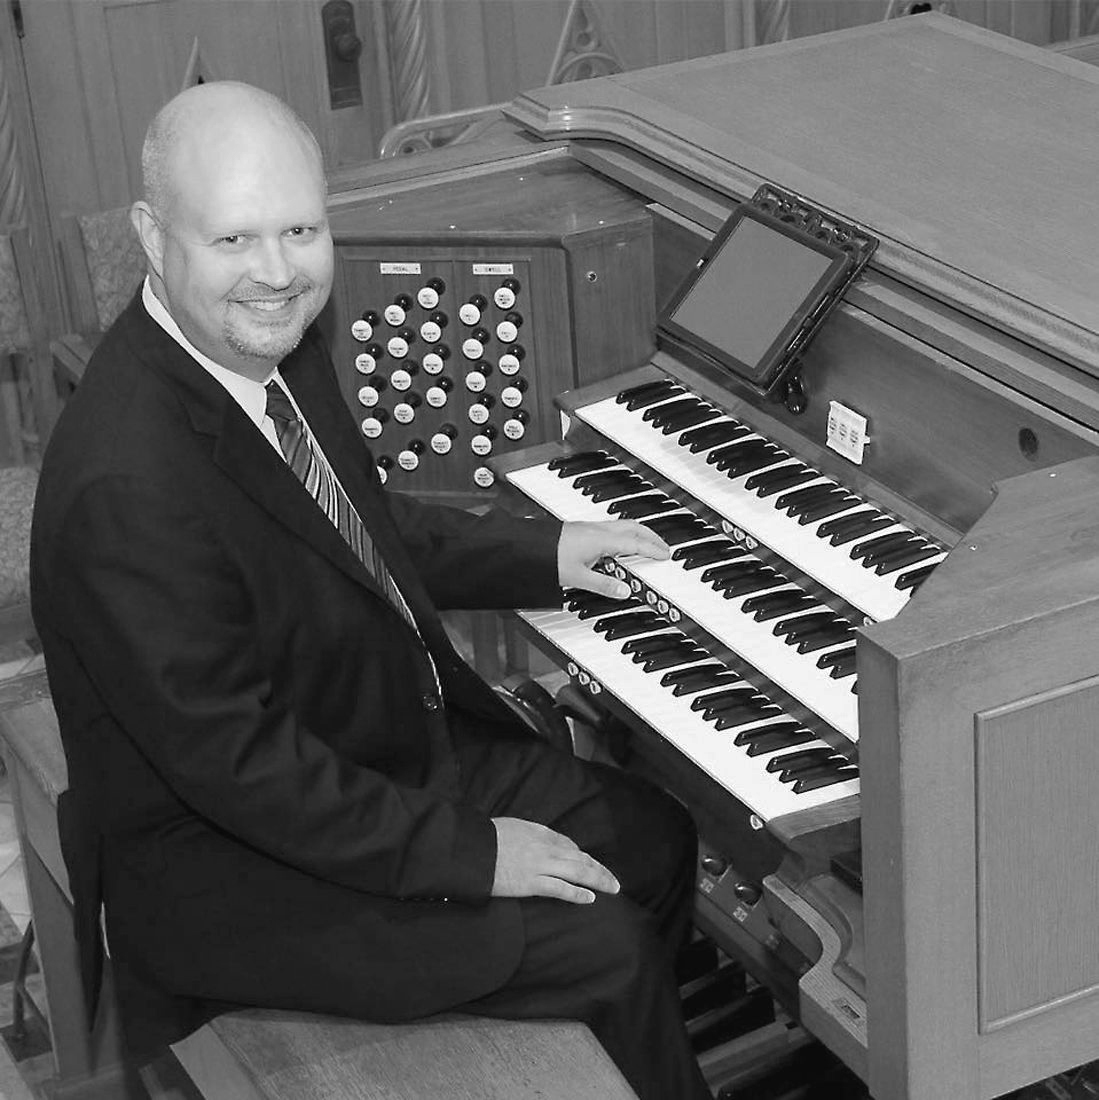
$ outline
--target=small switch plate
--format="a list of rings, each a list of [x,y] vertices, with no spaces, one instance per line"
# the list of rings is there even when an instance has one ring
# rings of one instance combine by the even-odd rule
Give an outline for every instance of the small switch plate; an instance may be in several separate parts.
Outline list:
[[[857,464],[862,464],[864,449],[869,439],[867,432],[868,421],[864,416],[836,401],[830,401],[827,427],[827,445],[840,454]]]

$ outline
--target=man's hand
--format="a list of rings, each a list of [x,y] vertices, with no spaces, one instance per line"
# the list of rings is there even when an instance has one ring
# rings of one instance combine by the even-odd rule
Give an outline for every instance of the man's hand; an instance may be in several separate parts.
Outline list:
[[[499,897],[547,896],[579,904],[591,904],[595,899],[595,890],[613,894],[619,891],[619,883],[613,874],[597,861],[585,853],[569,838],[543,825],[518,818],[501,817],[492,819],[497,835],[497,854],[492,896]]]
[[[637,555],[663,561],[671,555],[668,546],[649,528],[638,522],[627,520],[600,522],[567,522],[563,524],[558,546],[558,572],[560,586],[580,588],[613,598],[624,598],[629,595],[629,587],[625,583],[591,568],[604,558]]]

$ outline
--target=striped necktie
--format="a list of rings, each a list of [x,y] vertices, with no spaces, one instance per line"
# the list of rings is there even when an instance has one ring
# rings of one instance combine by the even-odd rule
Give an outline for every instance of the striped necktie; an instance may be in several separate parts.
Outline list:
[[[371,574],[390,602],[419,635],[419,630],[410,610],[376,546],[313,437],[297,414],[287,395],[273,378],[265,387],[267,395],[266,413],[273,420],[278,441],[286,462],[359,559]]]

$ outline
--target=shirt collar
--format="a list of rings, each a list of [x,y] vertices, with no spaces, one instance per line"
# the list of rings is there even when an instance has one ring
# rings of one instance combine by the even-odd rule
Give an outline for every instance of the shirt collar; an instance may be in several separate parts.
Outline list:
[[[236,400],[245,413],[261,431],[266,410],[266,399],[265,384],[273,378],[279,378],[280,387],[286,392],[286,387],[276,369],[264,382],[257,382],[216,363],[193,346],[183,333],[164,305],[153,292],[149,278],[145,277],[142,290],[142,302],[149,315]]]

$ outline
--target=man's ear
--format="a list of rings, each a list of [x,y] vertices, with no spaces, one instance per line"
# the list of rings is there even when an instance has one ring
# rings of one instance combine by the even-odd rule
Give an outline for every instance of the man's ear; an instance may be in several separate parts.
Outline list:
[[[143,201],[133,203],[130,214],[132,224],[138,236],[148,261],[150,268],[161,279],[163,274],[164,231],[147,203]]]

